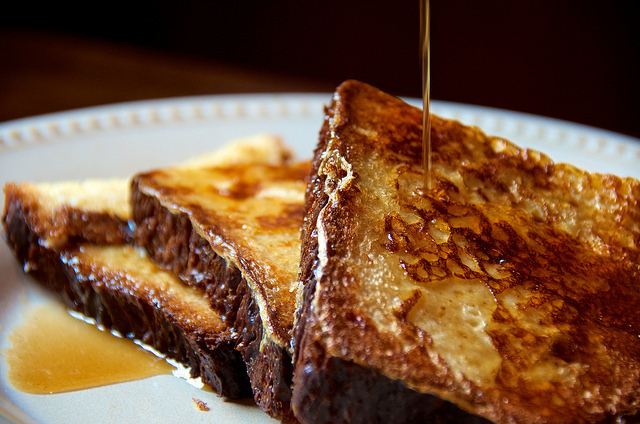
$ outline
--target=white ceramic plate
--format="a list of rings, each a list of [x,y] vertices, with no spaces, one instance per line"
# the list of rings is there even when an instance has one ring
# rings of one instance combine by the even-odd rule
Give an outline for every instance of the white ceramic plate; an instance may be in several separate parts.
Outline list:
[[[310,157],[323,117],[323,107],[331,98],[330,94],[282,94],[278,95],[245,95],[193,97],[112,105],[18,120],[0,124],[0,184],[10,181],[50,181],[96,177],[128,176],[138,171],[166,165],[213,149],[232,139],[260,133],[281,134],[301,157]],[[162,376],[140,381],[56,395],[29,395],[15,390],[7,380],[7,364],[0,354],[0,421],[61,423],[112,422],[124,423],[140,421],[162,423],[272,422],[253,405],[224,401],[211,392],[201,391],[176,377]],[[640,178],[640,140],[570,123],[506,111],[434,101],[433,113],[480,127],[487,133],[506,137],[521,145],[541,150],[557,161],[568,161],[589,170]],[[8,347],[8,336],[31,303],[52,301],[21,270],[4,243],[0,243],[0,352]],[[192,398],[202,399],[211,409],[207,412],[199,411],[193,406]],[[418,106],[420,101],[408,99]]]

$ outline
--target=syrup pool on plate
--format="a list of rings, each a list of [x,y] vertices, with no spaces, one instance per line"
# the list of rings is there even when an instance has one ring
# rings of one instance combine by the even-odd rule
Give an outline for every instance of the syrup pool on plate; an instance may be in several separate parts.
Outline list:
[[[45,304],[29,308],[21,323],[16,326],[9,337],[10,345],[3,353],[9,366],[8,377],[12,385],[17,389],[26,393],[39,394],[59,393],[142,379],[158,375],[171,374],[174,368],[163,359],[137,345],[132,341],[99,329],[95,326],[73,317],[60,304]]]

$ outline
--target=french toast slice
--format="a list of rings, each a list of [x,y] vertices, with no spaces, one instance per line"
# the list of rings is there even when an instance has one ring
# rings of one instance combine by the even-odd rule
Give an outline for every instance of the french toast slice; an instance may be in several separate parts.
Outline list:
[[[130,179],[121,179],[60,182],[56,183],[10,183],[5,186],[4,235],[14,254],[26,271],[61,297],[68,308],[95,320],[96,324],[142,342],[188,367],[192,377],[198,377],[222,396],[233,398],[251,397],[251,391],[244,362],[236,350],[228,327],[210,306],[203,290],[186,286],[175,276],[157,267],[141,249],[127,243],[131,240]],[[263,161],[271,163],[290,156],[290,151],[279,139],[268,134],[230,142],[221,149],[178,165],[183,167]]]
[[[161,169],[136,175],[132,184],[133,215],[136,226],[135,239],[160,266],[179,276],[186,283],[206,290],[210,302],[237,336],[236,347],[242,354],[246,364],[256,404],[271,416],[286,421],[294,420],[290,412],[291,359],[290,336],[293,324],[300,250],[300,231],[305,189],[310,163],[292,160],[286,163],[254,164],[235,166]]]
[[[422,111],[359,81],[346,81],[337,89],[327,113],[313,161],[302,231],[299,301],[294,332],[293,411],[300,422],[414,422],[577,423],[637,421],[640,399],[640,184],[639,180],[586,172],[567,164],[555,163],[548,157],[455,121],[432,117],[432,186],[425,189],[422,163]]]
[[[88,211],[56,194],[56,202],[62,208],[44,211],[51,203],[52,192],[70,192],[65,188],[84,189],[80,195],[88,199],[93,193],[96,207],[101,193],[88,189],[107,185],[115,189],[118,185],[114,180],[104,184],[100,181],[78,183],[8,184],[5,188],[6,203],[4,217],[5,240],[26,272],[61,298],[66,307],[95,321],[96,325],[142,342],[146,345],[188,367],[191,377],[198,377],[223,397],[242,398],[251,394],[244,364],[230,342],[229,330],[216,312],[211,309],[202,291],[184,285],[179,279],[157,267],[142,250],[125,243],[129,231],[125,221],[109,213],[109,207],[94,215],[95,211]],[[129,185],[125,178],[119,186],[127,193]],[[92,225],[83,230],[89,221]],[[83,238],[86,234],[91,243]],[[83,221],[82,216],[91,218]]]

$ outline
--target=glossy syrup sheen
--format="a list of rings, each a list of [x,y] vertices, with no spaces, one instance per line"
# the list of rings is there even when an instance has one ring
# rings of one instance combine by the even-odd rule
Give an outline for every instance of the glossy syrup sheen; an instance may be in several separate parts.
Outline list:
[[[92,388],[117,383],[137,380],[159,375],[170,374],[174,368],[164,360],[141,348],[128,339],[121,338],[107,332],[99,330],[94,326],[71,316],[59,305],[54,304],[30,308],[23,321],[13,331],[10,337],[11,347],[4,352],[9,368],[8,379],[15,388],[26,393],[39,394],[52,394]]]

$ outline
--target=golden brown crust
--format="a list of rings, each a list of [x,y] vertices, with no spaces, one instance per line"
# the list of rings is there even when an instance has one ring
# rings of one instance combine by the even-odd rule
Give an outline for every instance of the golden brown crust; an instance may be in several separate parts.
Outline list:
[[[480,130],[436,117],[432,117],[433,189],[422,189],[421,148],[421,111],[366,84],[350,80],[338,88],[323,128],[307,195],[301,272],[305,292],[295,333],[294,410],[310,405],[310,396],[328,403],[343,393],[307,392],[297,382],[318,364],[317,353],[375,370],[417,392],[437,395],[465,410],[497,422],[599,422],[634,413],[640,408],[640,296],[636,289],[640,281],[640,183],[633,179],[587,173],[565,164],[557,164],[538,152],[520,148],[503,139],[485,136]]]
[[[236,334],[236,346],[245,360],[257,405],[272,417],[288,422],[295,422],[290,412],[291,374],[290,341],[295,305],[295,292],[300,253],[300,240],[305,182],[310,166],[309,162],[272,164],[256,162],[226,166],[164,169],[135,176],[132,183],[133,218],[136,224],[136,242],[145,248],[156,262],[180,276],[185,282],[205,289],[213,307],[217,309]],[[227,282],[211,277],[211,270],[219,268],[232,277]]]
[[[4,188],[5,199],[4,212],[5,217],[10,207],[19,208],[26,223],[47,245],[63,245],[80,241],[103,244],[104,243],[110,244],[125,243],[131,240],[132,235],[126,217],[122,217],[110,210],[89,210],[78,208],[64,202],[51,205],[45,205],[38,185],[26,183],[7,183]]]
[[[138,188],[134,181],[132,196],[134,207],[134,218],[137,224],[136,241],[144,246],[151,258],[163,268],[180,277],[183,281],[206,291],[206,299],[214,310],[218,311],[233,335],[232,343],[244,360],[257,405],[271,416],[287,422],[291,421],[289,403],[291,387],[291,359],[287,350],[266,335],[255,294],[250,288],[241,271],[226,258],[214,252],[210,243],[193,230],[189,216],[182,212],[171,212],[162,206],[157,198],[143,194]]]
[[[223,257],[239,269],[248,281],[260,307],[260,313],[269,336],[287,350],[293,323],[295,293],[292,289],[297,277],[297,265],[299,261],[299,234],[302,221],[302,209],[306,178],[310,165],[307,161],[294,164],[277,166],[273,165],[256,164],[219,167],[159,170],[137,175],[133,181],[134,192],[157,199],[164,208],[177,216],[183,216],[189,220],[194,232],[209,243],[217,255]],[[140,227],[146,227],[142,220],[152,218],[140,216],[135,218]],[[196,283],[191,276],[185,275],[185,283]],[[134,200],[134,209],[138,207],[139,201]]]

